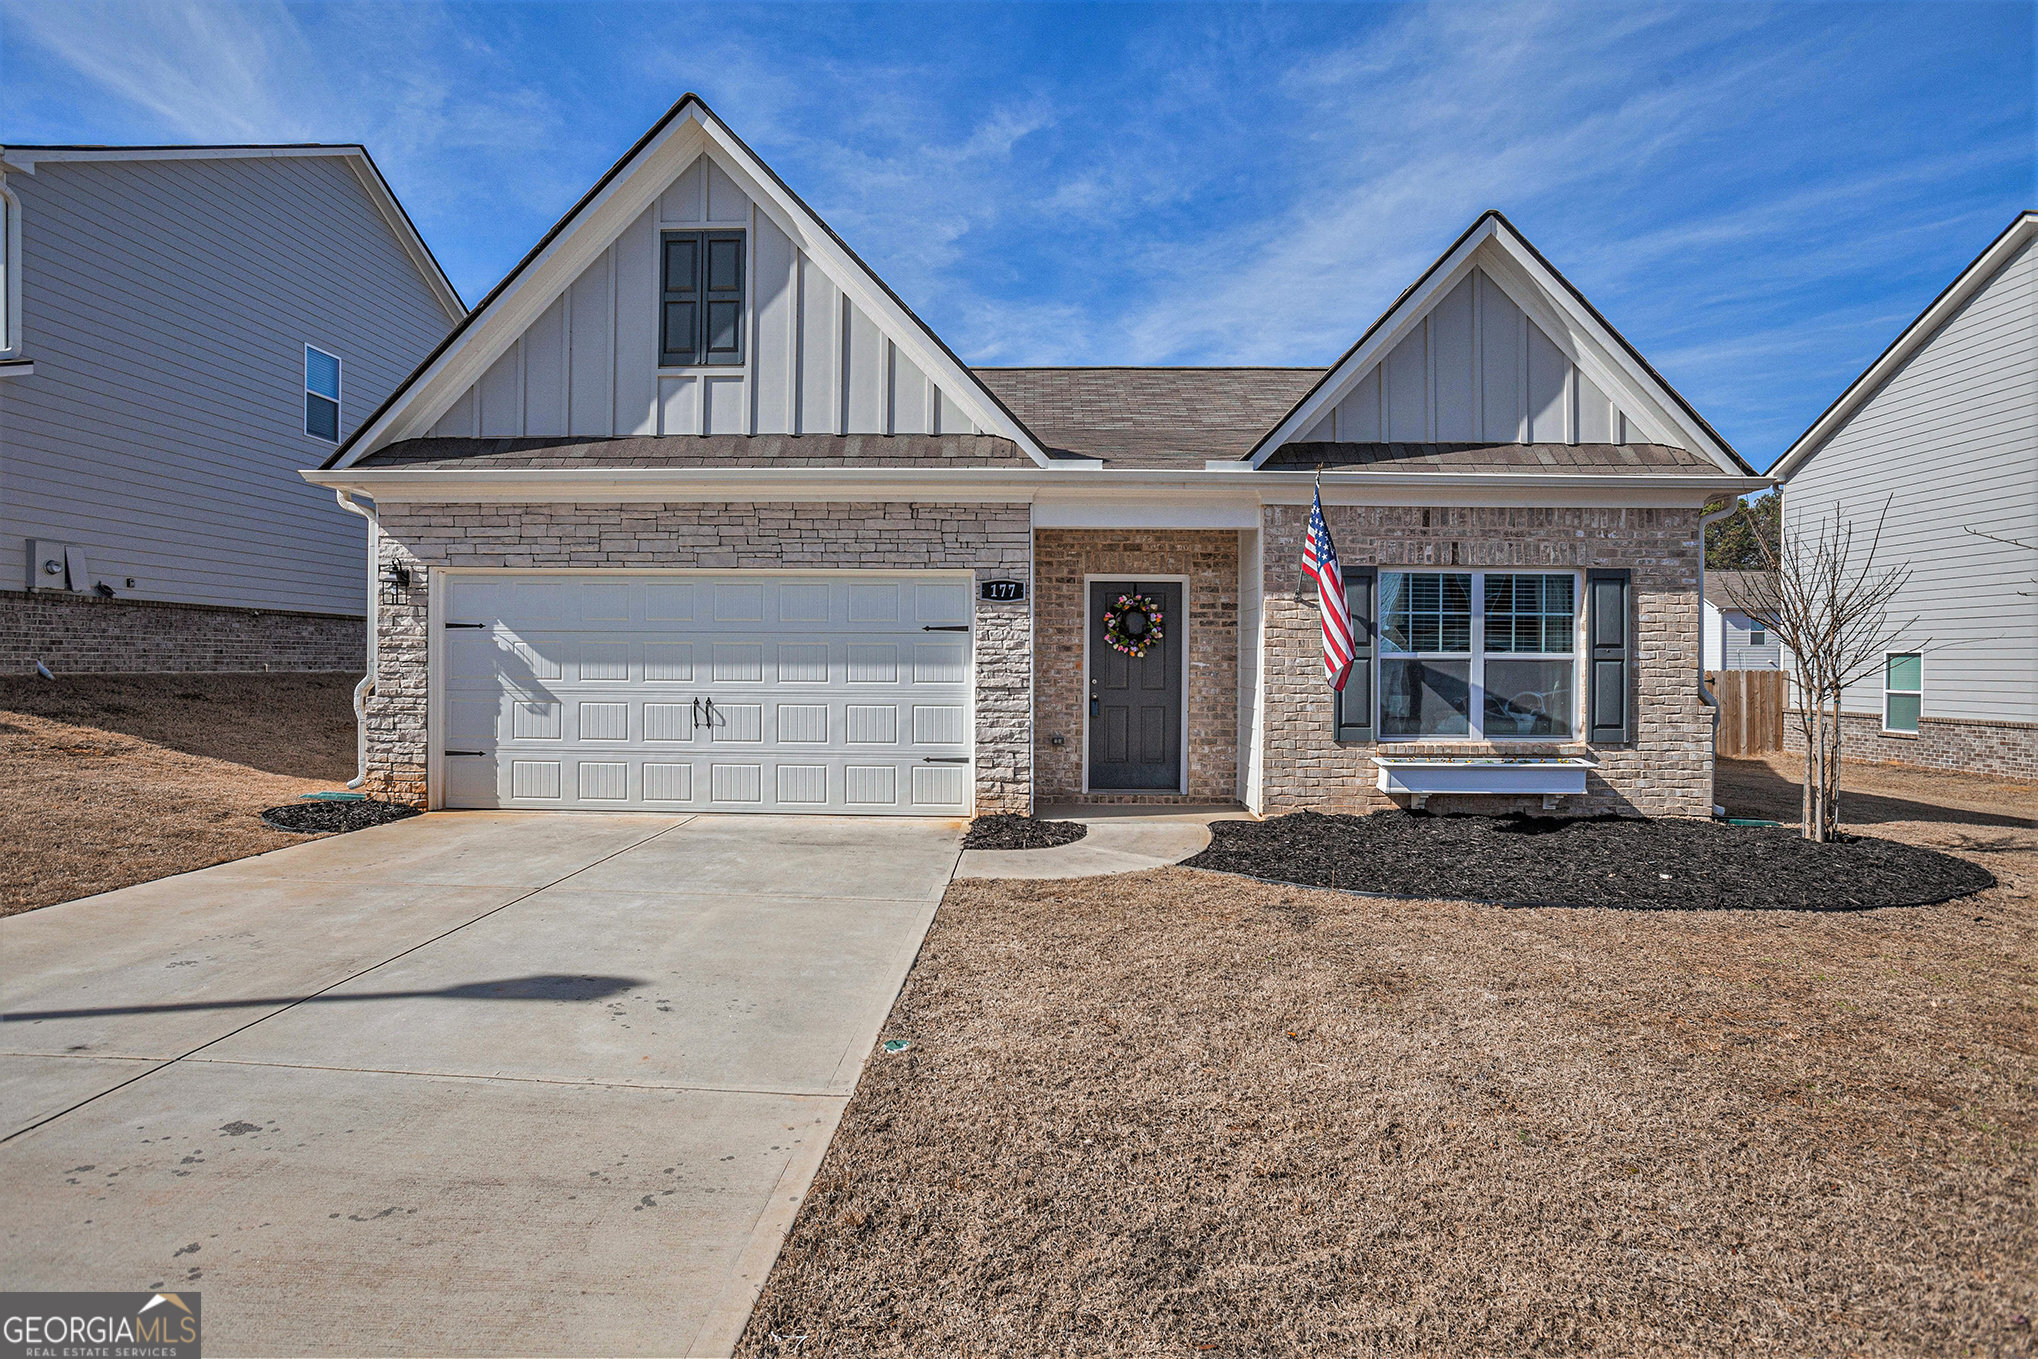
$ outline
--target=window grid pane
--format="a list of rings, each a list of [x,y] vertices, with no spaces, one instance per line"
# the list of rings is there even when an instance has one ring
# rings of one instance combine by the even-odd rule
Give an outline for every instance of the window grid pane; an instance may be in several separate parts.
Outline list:
[[[1888,675],[1886,687],[1890,691],[1915,693],[1921,691],[1921,658],[1917,653],[1907,654],[1893,654],[1888,657]]]
[[[340,393],[340,360],[336,357],[307,346],[305,362],[305,390],[336,402]]]
[[[1381,578],[1381,637],[1384,651],[1397,652],[1467,654],[1471,649],[1471,618],[1472,576],[1468,573],[1427,573],[1383,572]]]
[[[1571,654],[1575,627],[1575,594],[1573,577],[1563,574],[1490,574],[1485,577],[1485,648],[1487,652]]]

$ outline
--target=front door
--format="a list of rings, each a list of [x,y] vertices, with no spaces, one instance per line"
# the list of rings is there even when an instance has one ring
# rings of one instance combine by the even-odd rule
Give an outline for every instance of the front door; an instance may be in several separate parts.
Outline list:
[[[1087,616],[1089,656],[1089,789],[1094,790],[1135,790],[1180,791],[1181,779],[1185,617],[1182,583],[1092,581]],[[1116,612],[1119,597],[1134,594],[1145,596],[1160,607],[1160,639],[1136,659],[1113,646],[1103,623],[1105,612]]]

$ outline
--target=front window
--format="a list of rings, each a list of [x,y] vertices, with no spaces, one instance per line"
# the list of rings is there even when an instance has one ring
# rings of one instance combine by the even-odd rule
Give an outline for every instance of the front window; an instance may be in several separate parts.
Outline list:
[[[305,348],[305,432],[311,436],[333,442],[338,442],[341,386],[341,359],[307,344]]]
[[[1463,738],[1491,740],[1568,739],[1574,735],[1577,704],[1576,628],[1578,615],[1576,577],[1570,573],[1386,572],[1380,574],[1380,736],[1407,739]]]
[[[1886,661],[1884,729],[1892,732],[1915,733],[1919,730],[1922,702],[1922,670],[1921,655],[1917,653],[1888,654]]]

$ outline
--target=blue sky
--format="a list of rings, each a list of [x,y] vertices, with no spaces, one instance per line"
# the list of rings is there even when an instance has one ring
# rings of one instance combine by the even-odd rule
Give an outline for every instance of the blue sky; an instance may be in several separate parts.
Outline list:
[[[1039,5],[551,4],[106,4],[0,0],[0,142],[365,141],[467,299],[474,301],[681,92],[696,89],[968,360],[980,363],[1322,363],[1332,358],[1485,207],[1499,206],[1752,462],[1764,467],[2019,210],[2034,205],[2034,13],[2030,3],[1591,6],[1572,4]]]

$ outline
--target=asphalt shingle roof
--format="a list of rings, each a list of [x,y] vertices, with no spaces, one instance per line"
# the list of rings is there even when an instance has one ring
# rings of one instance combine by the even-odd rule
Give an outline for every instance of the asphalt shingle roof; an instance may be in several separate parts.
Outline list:
[[[984,435],[722,435],[710,436],[678,435],[607,438],[423,438],[397,442],[371,454],[357,465],[367,468],[538,470],[769,467],[1032,467],[1036,465],[1012,440]]]
[[[1716,465],[1702,456],[1679,447],[1652,444],[1440,443],[1288,443],[1275,451],[1262,466],[1273,471],[1322,467],[1349,470],[1532,473],[1667,473],[1718,472]]]
[[[1326,371],[1320,368],[1235,367],[1231,368],[990,368],[972,370],[1014,415],[1054,451],[1101,459],[1116,467],[1195,467],[1209,459],[1241,459],[1315,384]]]

